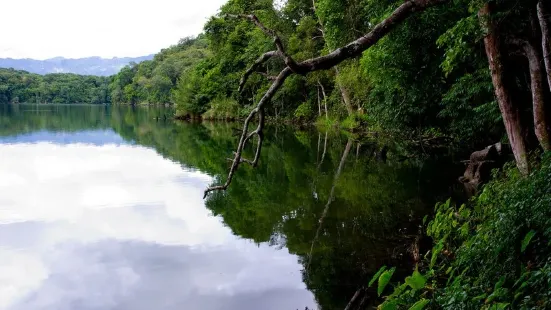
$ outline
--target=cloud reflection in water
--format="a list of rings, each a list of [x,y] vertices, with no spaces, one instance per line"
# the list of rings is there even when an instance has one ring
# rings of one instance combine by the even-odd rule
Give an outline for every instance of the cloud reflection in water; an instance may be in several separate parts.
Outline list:
[[[296,256],[290,255],[286,249],[280,250],[238,238],[204,207],[202,192],[211,179],[202,173],[189,171],[146,148],[123,144],[100,144],[78,143],[61,144],[38,142],[34,143],[0,144],[0,309],[256,309],[302,309],[314,306],[313,295],[305,289]]]

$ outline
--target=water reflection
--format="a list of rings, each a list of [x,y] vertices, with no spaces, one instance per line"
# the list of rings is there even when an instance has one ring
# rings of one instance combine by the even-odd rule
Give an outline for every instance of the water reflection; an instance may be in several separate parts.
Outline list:
[[[237,237],[204,207],[202,191],[213,180],[210,176],[161,157],[155,150],[128,143],[101,124],[97,130],[75,131],[71,134],[55,132],[38,124],[36,132],[29,130],[20,135],[14,128],[0,140],[0,309],[289,309],[314,307],[313,297],[302,282],[298,258],[287,251]],[[17,123],[22,128],[29,128],[28,124]],[[61,121],[50,118],[49,123]]]
[[[241,166],[228,192],[211,194],[204,205],[201,192],[210,184],[223,182],[228,170],[227,156],[234,150],[237,138],[231,124],[200,124],[174,123],[166,118],[172,111],[152,108],[111,107],[0,106],[0,223],[0,264],[6,271],[0,270],[0,300],[10,300],[0,306],[9,309],[301,309],[344,309],[357,291],[361,293],[350,309],[366,308],[377,301],[375,292],[363,288],[381,265],[397,266],[396,278],[411,272],[423,243],[420,226],[422,218],[431,212],[434,202],[449,196],[449,185],[460,172],[450,168],[447,156],[420,157],[400,142],[378,139],[360,140],[338,134],[291,130],[277,127],[268,129],[259,168]],[[245,151],[250,158],[252,148]]]

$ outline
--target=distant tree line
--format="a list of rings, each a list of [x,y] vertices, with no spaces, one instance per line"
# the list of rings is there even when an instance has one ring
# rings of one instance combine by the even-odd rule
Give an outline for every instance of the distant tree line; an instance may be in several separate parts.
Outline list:
[[[109,89],[109,77],[85,76],[73,74],[54,74],[40,75],[12,69],[0,69],[0,104],[13,103],[57,103],[61,104],[80,103],[102,104],[110,102]]]
[[[198,38],[184,38],[177,44],[161,51],[151,60],[131,64],[122,68],[118,74],[109,77],[89,76],[63,73],[40,75],[12,69],[0,69],[0,104],[11,103],[53,103],[70,104],[77,103],[100,104],[175,104],[175,93],[178,82],[187,70],[208,56],[207,41],[200,35]]]
[[[182,39],[175,45],[163,50],[159,53],[155,55],[153,60],[144,61],[138,64],[132,63],[128,66],[124,67],[120,72],[111,78],[110,91],[111,101],[116,104],[175,104],[178,96],[175,94],[179,80],[183,77],[190,68],[192,68],[203,59],[207,58],[210,52],[207,48],[207,41],[202,35],[197,38],[186,38]]]

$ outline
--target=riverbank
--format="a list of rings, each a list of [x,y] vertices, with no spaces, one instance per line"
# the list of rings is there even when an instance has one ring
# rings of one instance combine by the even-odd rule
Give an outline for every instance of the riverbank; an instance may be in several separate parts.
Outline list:
[[[433,248],[427,252],[413,274],[396,284],[392,290],[388,284],[394,282],[392,270],[385,270],[376,275],[372,284],[377,283],[379,295],[385,296],[380,309],[393,309],[402,308],[421,309],[425,307],[433,309],[548,309],[551,305],[551,250],[549,246],[551,237],[551,152],[534,161],[535,168],[529,176],[522,177],[512,162],[495,175],[492,181],[485,186],[481,193],[465,204],[457,205],[451,200],[436,205],[434,219],[425,226],[427,234],[433,238]]]

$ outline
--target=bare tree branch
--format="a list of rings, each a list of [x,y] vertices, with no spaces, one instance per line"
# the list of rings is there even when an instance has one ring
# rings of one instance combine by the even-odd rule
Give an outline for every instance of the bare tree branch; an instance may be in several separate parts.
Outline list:
[[[328,119],[328,115],[327,100],[327,96],[325,90],[325,89],[322,83],[318,80],[318,84],[320,87],[321,88],[324,100],[324,104],[326,119]]]
[[[241,93],[247,80],[251,74],[255,72],[260,66],[271,58],[279,55],[277,51],[271,51],[265,53],[257,59],[249,69],[245,72],[240,81],[239,85],[238,92]]]
[[[229,186],[239,165],[243,162],[242,153],[246,144],[254,135],[258,135],[258,144],[254,160],[244,162],[251,162],[255,167],[258,162],[262,145],[264,121],[264,108],[270,101],[289,76],[294,73],[303,75],[314,71],[330,69],[344,61],[361,55],[366,50],[374,45],[398,25],[416,12],[422,11],[430,7],[441,4],[447,3],[451,0],[408,0],[395,9],[393,13],[373,28],[370,32],[345,46],[337,49],[326,55],[306,60],[297,64],[290,56],[286,54],[282,41],[276,32],[264,26],[255,15],[226,15],[232,17],[237,17],[249,19],[265,33],[273,38],[279,54],[284,60],[286,67],[281,71],[268,90],[248,116],[244,122],[243,129],[233,161],[226,181],[223,185],[207,188],[204,195],[205,199],[210,192],[221,190],[226,190]],[[255,115],[258,115],[258,125],[257,129],[249,133],[249,125]],[[265,54],[256,61],[264,60]],[[247,75],[252,73],[249,68]]]
[[[259,74],[263,76],[267,79],[271,81],[273,81],[277,79],[277,76],[273,76],[268,74],[264,72],[256,72]]]
[[[300,75],[299,69],[296,62],[293,58],[288,55],[284,47],[281,39],[277,33],[273,30],[268,28],[258,19],[256,15],[252,14],[247,15],[243,14],[237,15],[227,14],[226,16],[237,18],[243,18],[247,19],[251,21],[267,35],[273,38],[273,41],[276,46],[278,53],[282,56],[287,67],[288,67],[295,73],[299,73]]]
[[[265,124],[264,107],[271,99],[277,91],[283,84],[287,77],[291,75],[292,71],[286,66],[280,73],[276,79],[254,109],[253,109],[245,120],[242,133],[240,139],[227,179],[224,185],[216,186],[207,188],[204,193],[204,199],[211,192],[221,190],[226,190],[229,186],[237,169],[242,162],[242,153],[245,146],[249,139],[255,134],[258,136],[259,140],[257,149],[257,153],[253,162],[255,167],[259,158],[262,144],[263,134],[263,129]],[[258,115],[258,126],[256,130],[249,134],[249,125],[255,115]]]
[[[357,299],[362,293],[365,290],[363,286],[362,288],[358,289],[355,294],[354,294],[352,298],[347,305],[344,310],[351,310],[354,303]]]

